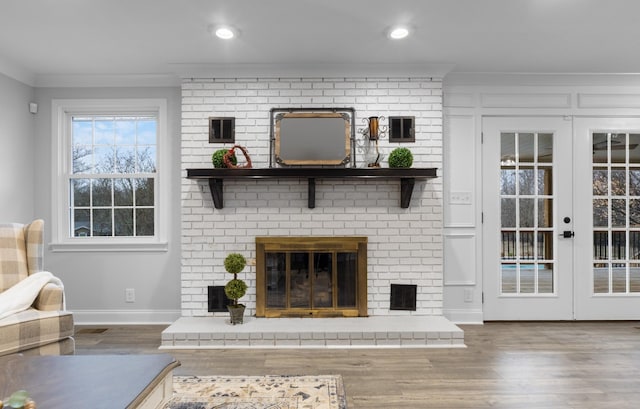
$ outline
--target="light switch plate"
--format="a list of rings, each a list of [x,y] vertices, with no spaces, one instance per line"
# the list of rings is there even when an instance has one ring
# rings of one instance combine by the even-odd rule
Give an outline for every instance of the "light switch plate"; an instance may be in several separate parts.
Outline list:
[[[449,204],[464,205],[471,205],[472,203],[472,193],[470,192],[450,192],[449,197]]]

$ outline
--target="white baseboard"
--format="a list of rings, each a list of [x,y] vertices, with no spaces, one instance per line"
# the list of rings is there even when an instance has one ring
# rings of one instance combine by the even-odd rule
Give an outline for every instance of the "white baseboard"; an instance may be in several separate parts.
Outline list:
[[[170,324],[176,321],[181,315],[181,310],[72,310],[74,318],[75,325],[129,325]]]
[[[483,314],[482,310],[453,309],[443,309],[443,315],[449,320],[456,324],[483,324]]]

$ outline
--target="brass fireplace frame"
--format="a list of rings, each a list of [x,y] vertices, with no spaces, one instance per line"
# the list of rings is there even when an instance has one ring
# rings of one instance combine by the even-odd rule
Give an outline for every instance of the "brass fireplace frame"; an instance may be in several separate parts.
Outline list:
[[[312,236],[298,237],[268,236],[270,237],[256,237],[256,317],[266,317],[270,318],[285,317],[364,317],[368,316],[367,303],[367,237],[353,236],[316,237]],[[294,252],[348,252],[357,254],[356,288],[356,307],[345,307],[341,308],[334,306],[327,308],[273,308],[266,308],[266,265],[265,256],[267,252],[289,253]],[[337,279],[332,281],[334,295],[337,294]]]

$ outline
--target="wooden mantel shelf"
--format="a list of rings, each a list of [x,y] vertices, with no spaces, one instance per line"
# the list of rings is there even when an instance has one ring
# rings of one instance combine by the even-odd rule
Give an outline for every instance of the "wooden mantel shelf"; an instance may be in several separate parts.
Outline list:
[[[315,208],[315,179],[399,179],[401,184],[400,201],[400,207],[408,209],[416,179],[431,179],[436,177],[437,169],[433,168],[277,168],[245,169],[210,168],[193,168],[187,170],[187,179],[208,179],[215,209],[223,209],[223,180],[228,179],[308,179],[308,208]]]

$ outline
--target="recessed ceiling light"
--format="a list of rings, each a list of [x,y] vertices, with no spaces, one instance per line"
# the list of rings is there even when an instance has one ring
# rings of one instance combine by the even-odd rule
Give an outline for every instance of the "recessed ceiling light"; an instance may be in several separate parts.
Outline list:
[[[226,26],[220,26],[222,27],[217,27],[215,30],[215,34],[218,38],[227,40],[230,39],[234,38],[236,34],[235,30],[230,27]]]
[[[409,30],[405,27],[394,27],[396,28],[392,28],[389,32],[389,37],[392,39],[402,39],[408,36],[409,34]]]

